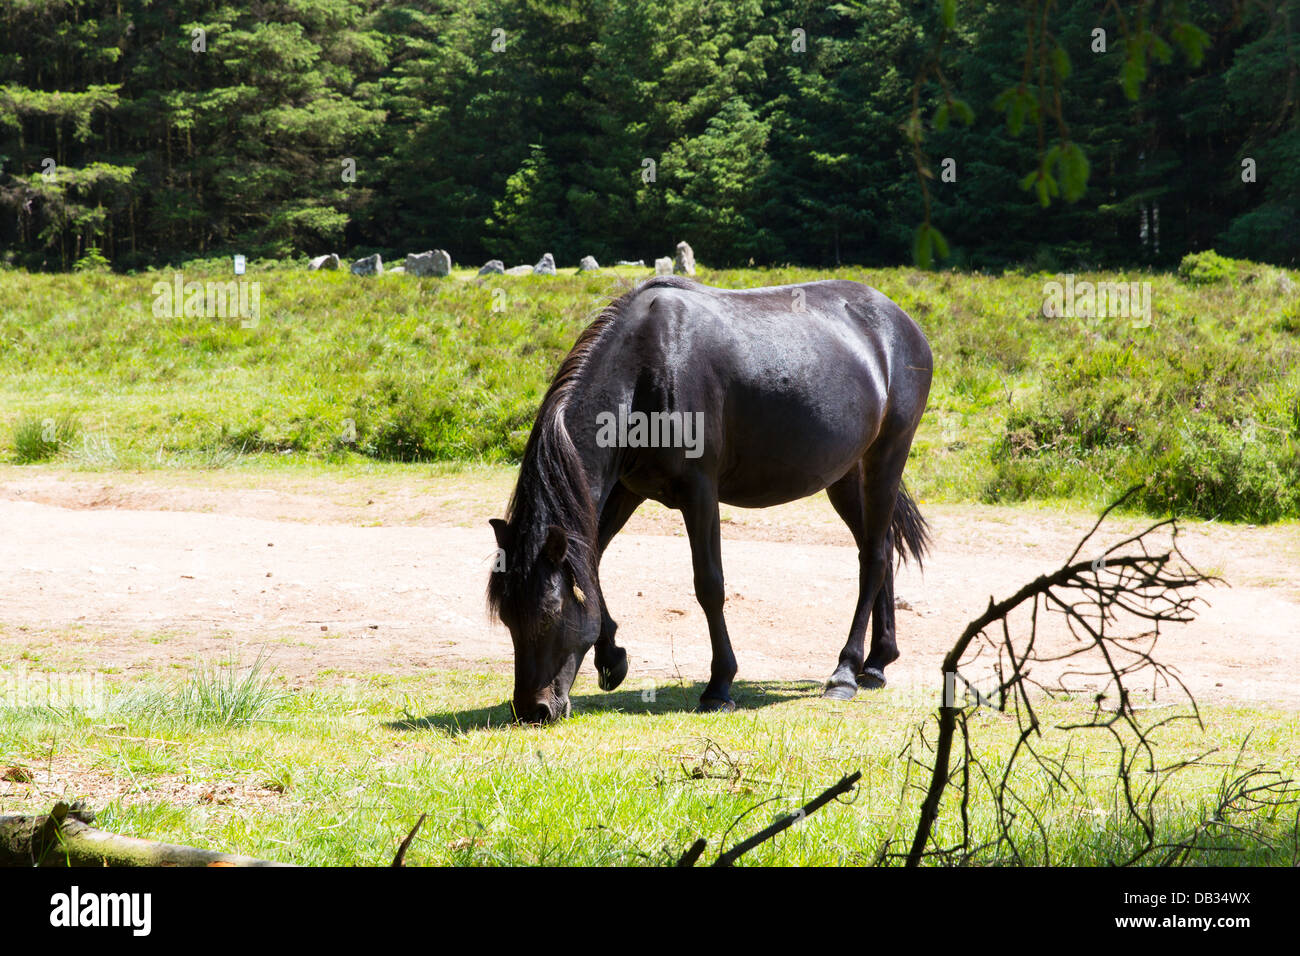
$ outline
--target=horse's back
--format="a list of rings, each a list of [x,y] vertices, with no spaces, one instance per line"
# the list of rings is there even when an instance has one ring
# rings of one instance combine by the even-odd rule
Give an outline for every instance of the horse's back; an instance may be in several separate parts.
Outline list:
[[[662,277],[640,287],[632,317],[642,324],[640,340],[652,349],[659,348],[664,366],[691,364],[707,365],[726,374],[730,386],[776,387],[784,381],[827,384],[841,376],[869,385],[883,397],[900,372],[924,372],[927,386],[933,360],[924,334],[905,311],[880,291],[862,283],[846,280],[832,280],[741,290],[718,289],[675,277]]]
[[[813,494],[843,474],[883,432],[906,431],[909,442],[929,388],[930,353],[922,333],[904,311],[878,291],[860,283],[838,280],[746,290],[720,290],[676,278],[645,283],[625,315],[629,349],[622,354],[637,366],[639,399],[645,406],[705,412],[707,456],[719,475],[723,500],[757,507]]]

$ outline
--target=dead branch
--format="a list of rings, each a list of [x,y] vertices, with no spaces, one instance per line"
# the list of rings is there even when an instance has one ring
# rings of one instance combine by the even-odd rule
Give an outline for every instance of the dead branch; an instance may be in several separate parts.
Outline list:
[[[214,866],[218,867],[273,866],[287,865],[250,857],[146,840],[103,831],[93,827],[94,814],[78,803],[72,805],[59,801],[47,816],[0,816],[0,867],[67,867]]]
[[[792,814],[785,815],[767,827],[721,854],[712,865],[716,867],[728,867],[733,865],[742,855],[774,837],[796,823],[802,820],[834,799],[853,790],[861,776],[861,772],[854,772],[820,794]],[[707,841],[701,838],[696,841],[679,859],[676,865],[680,867],[692,867],[706,849]]]
[[[994,862],[1026,862],[1020,833],[1036,834],[1046,863],[1051,861],[1047,829],[1030,802],[1016,792],[1012,769],[1029,759],[1051,793],[1083,793],[1084,787],[1070,769],[1068,741],[1065,757],[1055,758],[1037,749],[1043,731],[1029,691],[1035,688],[1049,698],[1070,690],[1066,683],[1079,677],[1101,685],[1087,719],[1056,728],[1064,732],[1095,731],[1109,734],[1118,753],[1116,769],[1123,818],[1141,833],[1141,842],[1123,866],[1164,851],[1164,863],[1179,863],[1206,846],[1201,840],[1207,833],[1231,829],[1263,836],[1230,818],[1263,809],[1290,807],[1300,796],[1293,782],[1259,768],[1225,777],[1218,804],[1192,833],[1170,844],[1157,838],[1156,799],[1176,773],[1202,763],[1209,753],[1161,765],[1155,750],[1155,733],[1176,720],[1201,720],[1195,700],[1175,672],[1151,655],[1163,626],[1192,620],[1199,600],[1195,589],[1218,580],[1196,570],[1178,548],[1176,522],[1163,520],[1107,548],[1090,560],[1078,560],[1111,513],[1141,488],[1137,486],[1106,508],[1060,569],[1027,584],[1009,598],[994,602],[966,628],[942,661],[944,697],[938,712],[932,765],[910,756],[929,776],[916,829],[904,862],[913,867],[929,856],[964,864],[991,850]],[[993,703],[1016,720],[1020,734],[999,773],[972,755],[968,715],[977,707]],[[961,791],[961,840],[954,847],[931,847],[933,829],[946,789],[956,785]],[[1173,688],[1186,705],[1145,719],[1133,702],[1130,687],[1136,678],[1151,679],[1152,689]],[[973,785],[992,795],[996,830],[992,840],[975,846],[968,818]],[[974,702],[957,700],[958,681],[972,690],[975,686],[960,670],[984,655],[992,655],[998,685],[988,696],[976,693]],[[1062,615],[1074,640],[1063,649],[1049,652],[1037,642],[1041,611]],[[1033,675],[1035,664],[1064,662],[1068,669],[1050,686]],[[1014,636],[1007,618],[1021,606],[1031,610],[1027,635]],[[957,768],[952,767],[955,737],[963,737]],[[1156,536],[1167,531],[1169,543],[1161,549],[1152,545]],[[1118,629],[1136,623],[1141,631],[1135,635]]]
[[[703,838],[699,838],[686,850],[676,863],[676,867],[693,867],[707,846],[707,841]]]
[[[420,828],[426,820],[427,814],[425,812],[417,821],[406,837],[402,840],[390,867],[399,868],[405,866],[404,860],[408,849]]]

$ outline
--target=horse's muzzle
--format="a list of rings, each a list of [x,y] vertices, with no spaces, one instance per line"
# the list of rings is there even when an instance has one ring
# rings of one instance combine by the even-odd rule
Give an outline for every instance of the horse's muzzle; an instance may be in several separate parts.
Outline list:
[[[517,702],[514,706],[517,722],[528,724],[548,724],[569,716],[571,712],[571,704],[567,697],[558,701],[548,695],[522,707]]]

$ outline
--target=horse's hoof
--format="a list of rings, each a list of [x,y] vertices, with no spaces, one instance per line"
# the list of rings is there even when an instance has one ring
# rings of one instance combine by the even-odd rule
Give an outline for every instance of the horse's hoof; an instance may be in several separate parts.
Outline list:
[[[884,688],[888,683],[882,670],[872,667],[866,668],[858,675],[857,682],[860,687],[867,689],[877,689]]]
[[[598,666],[598,685],[604,691],[613,691],[620,685],[627,675],[629,668],[627,654],[624,648],[616,648],[611,654],[613,661],[607,666]]]
[[[697,710],[699,713],[716,712],[733,712],[737,709],[735,703],[730,699],[724,699],[701,697]]]
[[[846,701],[853,699],[856,693],[856,688],[837,684],[828,684],[822,695],[822,699]]]

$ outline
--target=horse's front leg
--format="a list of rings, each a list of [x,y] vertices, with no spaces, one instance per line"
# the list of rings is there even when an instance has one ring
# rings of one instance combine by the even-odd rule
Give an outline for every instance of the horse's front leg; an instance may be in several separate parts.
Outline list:
[[[618,687],[625,678],[628,671],[628,661],[626,651],[614,643],[617,625],[610,615],[604,598],[602,588],[601,627],[594,650],[599,685],[602,690],[612,691]],[[621,484],[616,484],[602,509],[598,526],[598,561],[609,543],[645,499],[629,490]]]
[[[700,711],[735,710],[735,705],[730,696],[731,685],[737,671],[737,665],[725,624],[723,609],[725,594],[721,559],[719,511],[716,488],[701,477],[682,507],[692,552],[695,593],[707,620],[712,648],[711,678],[700,698]]]

